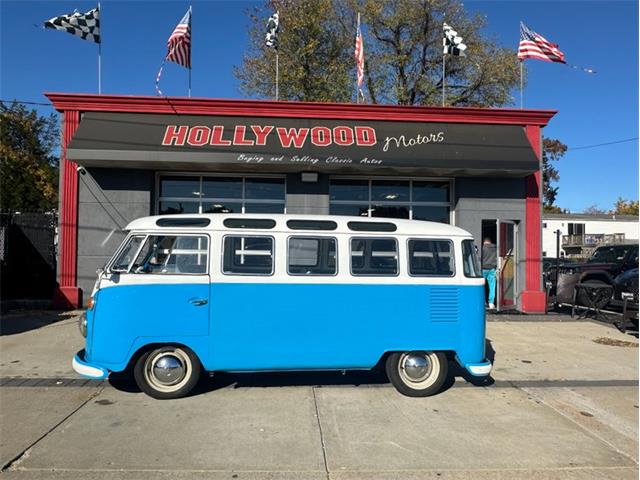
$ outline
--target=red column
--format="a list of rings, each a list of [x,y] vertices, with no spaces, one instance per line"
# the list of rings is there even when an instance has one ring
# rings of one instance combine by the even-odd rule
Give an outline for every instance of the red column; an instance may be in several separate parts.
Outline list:
[[[541,224],[542,204],[541,200],[542,184],[542,178],[540,169],[526,178],[525,221],[525,288],[522,294],[522,311],[529,313],[544,313],[546,298],[542,285],[541,238]],[[526,126],[526,134],[533,149],[541,164],[542,149],[541,144],[541,130],[539,126]]]
[[[77,285],[77,245],[78,201],[78,178],[77,165],[66,158],[67,147],[78,127],[80,118],[80,111],[64,111],[63,122],[63,132],[61,150],[61,180],[59,188],[60,194],[59,230],[58,287],[53,300],[55,308],[80,308],[82,304],[82,291]]]

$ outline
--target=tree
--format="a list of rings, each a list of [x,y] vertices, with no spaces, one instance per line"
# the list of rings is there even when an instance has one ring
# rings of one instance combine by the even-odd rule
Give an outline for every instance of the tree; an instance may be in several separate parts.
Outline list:
[[[241,65],[234,70],[246,94],[272,97],[274,90],[274,53],[264,45],[265,20],[274,9],[279,10],[281,23],[280,42],[281,77],[280,82],[281,99],[346,102],[355,99],[355,62],[353,56],[357,12],[361,12],[365,54],[365,96],[369,102],[414,105],[440,105],[442,82],[442,25],[445,18],[464,39],[468,46],[467,57],[448,57],[446,64],[447,105],[462,106],[501,106],[512,102],[511,91],[519,82],[519,65],[514,50],[499,46],[496,40],[488,38],[480,32],[486,21],[481,15],[469,16],[458,0],[272,0],[264,8],[251,11],[250,47]]]
[[[547,205],[543,205],[543,211],[544,213],[557,214],[568,214],[571,212],[567,209],[565,209],[554,205],[548,206]]]
[[[608,212],[604,210],[599,207],[595,204],[592,205],[587,207],[583,210],[584,215],[585,214],[592,215],[604,215]]]
[[[353,64],[353,51],[348,49],[349,40],[337,26],[332,0],[275,0],[260,8],[256,8],[248,12],[252,25],[249,32],[250,44],[241,66],[235,68],[234,73],[240,81],[240,90],[249,95],[273,98],[275,94],[275,51],[265,45],[266,19],[275,10],[279,11],[280,31],[278,38],[279,42],[279,98],[286,100],[336,102],[348,102],[353,91],[351,75],[352,71],[344,66]]]
[[[47,117],[38,115],[37,110],[28,110],[24,105],[14,101],[10,106],[0,103],[0,208],[4,210],[48,210],[57,207],[58,158],[55,154],[59,138],[58,123],[55,113]]]
[[[554,213],[549,210],[554,206],[559,187],[553,187],[551,183],[559,181],[560,177],[558,170],[551,162],[557,162],[567,152],[567,146],[557,139],[553,139],[543,138],[543,145],[542,173],[543,179],[543,205],[546,212]]]
[[[632,215],[639,216],[639,201],[626,200],[621,197],[620,196],[616,202],[614,210],[610,213],[620,215]]]

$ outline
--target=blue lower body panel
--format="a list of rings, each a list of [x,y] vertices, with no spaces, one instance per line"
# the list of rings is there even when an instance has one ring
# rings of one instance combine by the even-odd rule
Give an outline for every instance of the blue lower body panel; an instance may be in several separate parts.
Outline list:
[[[192,348],[207,371],[307,370],[312,369],[371,369],[386,352],[416,350],[452,351],[461,365],[472,373],[486,370],[484,292],[483,285],[359,284],[337,284],[215,283],[190,285],[125,285],[106,288],[98,292],[95,310],[89,320],[86,363],[110,371],[122,371],[139,348],[152,343],[177,343]],[[209,299],[208,305],[195,308],[188,300],[194,297]]]
[[[211,353],[207,368],[214,370],[246,371],[250,370],[341,369],[372,368],[385,352],[413,350],[453,350],[464,363],[484,362],[485,334],[484,292],[482,286],[456,286],[345,284],[213,284],[211,291]]]

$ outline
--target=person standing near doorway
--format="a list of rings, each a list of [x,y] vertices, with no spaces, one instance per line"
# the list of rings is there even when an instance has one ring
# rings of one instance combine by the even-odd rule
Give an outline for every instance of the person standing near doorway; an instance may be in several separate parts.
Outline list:
[[[490,238],[486,237],[483,242],[482,251],[482,274],[488,286],[488,298],[487,300],[489,309],[495,309],[496,279],[497,257],[497,248]]]

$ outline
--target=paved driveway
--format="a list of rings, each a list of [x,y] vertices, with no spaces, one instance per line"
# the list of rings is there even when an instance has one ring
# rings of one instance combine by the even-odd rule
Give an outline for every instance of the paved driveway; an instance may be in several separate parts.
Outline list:
[[[425,400],[399,396],[380,374],[354,373],[222,375],[203,381],[195,396],[175,401],[157,401],[135,391],[132,385],[79,381],[70,368],[70,356],[83,345],[72,316],[27,313],[5,317],[0,342],[0,456],[5,478],[145,479],[149,478],[266,479],[286,478],[307,479],[467,479],[615,479],[638,478],[638,358],[637,339],[604,325],[587,322],[489,322],[488,335],[495,362],[492,385],[474,386],[458,376],[443,393]]]

